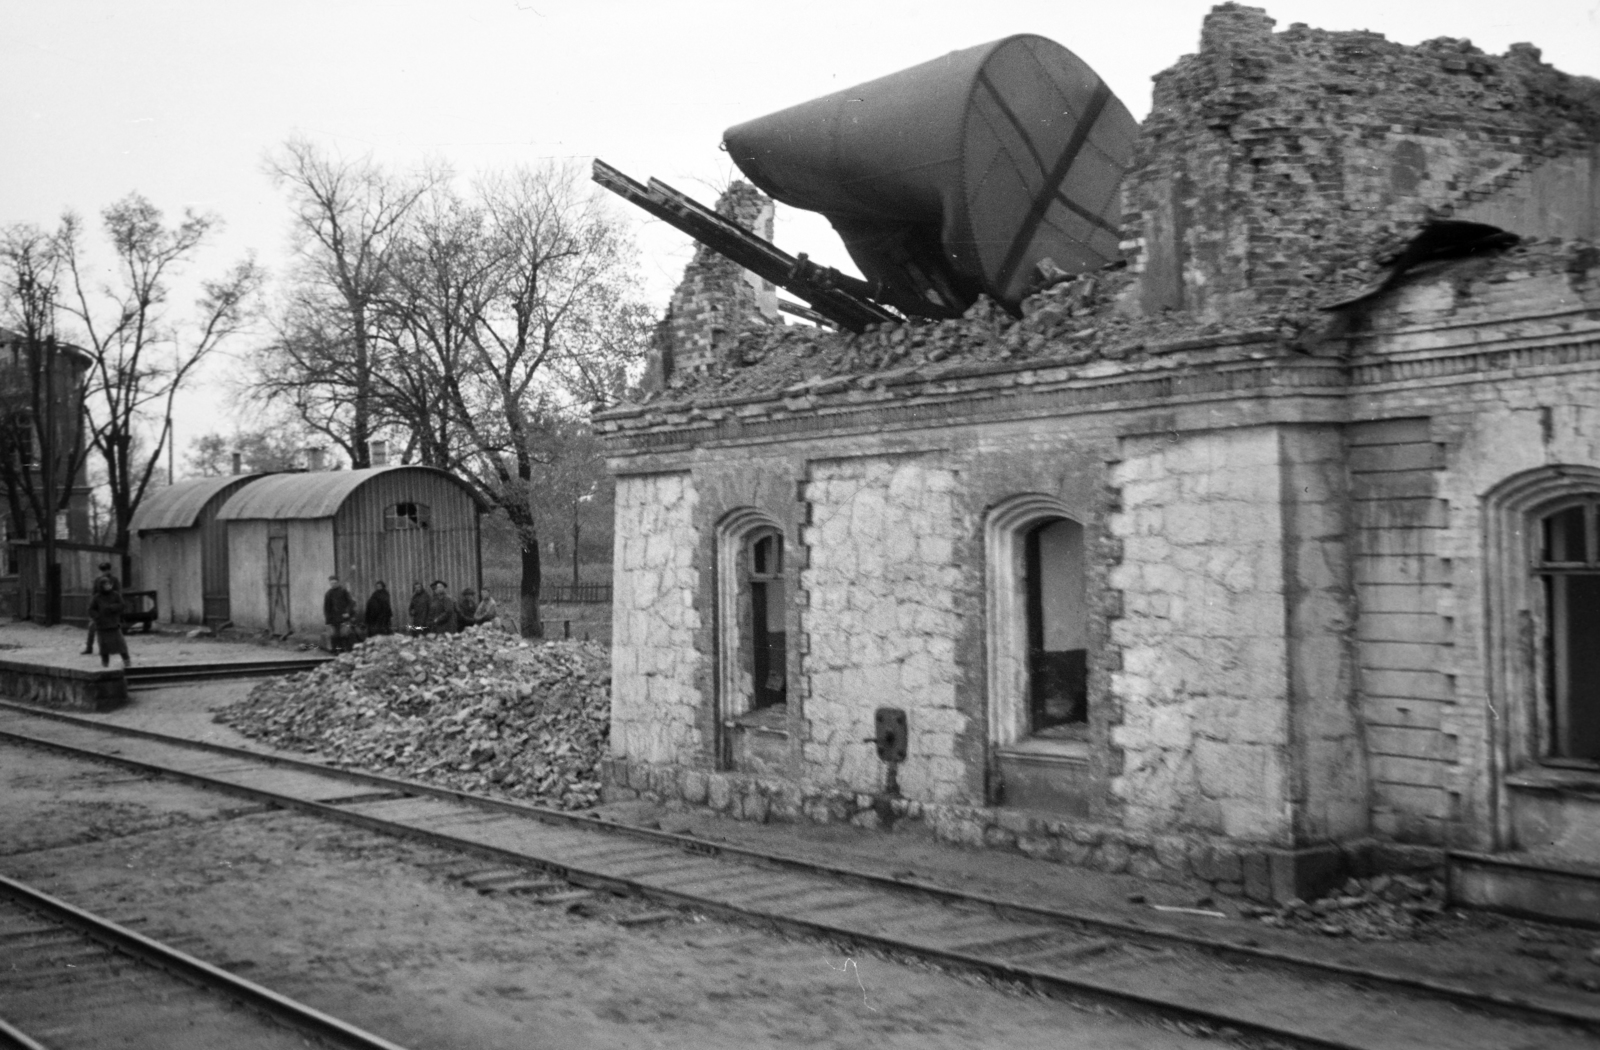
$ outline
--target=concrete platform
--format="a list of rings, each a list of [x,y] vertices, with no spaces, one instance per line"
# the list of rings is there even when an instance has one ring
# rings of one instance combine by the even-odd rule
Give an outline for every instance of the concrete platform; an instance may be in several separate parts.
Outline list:
[[[317,665],[329,658],[327,654],[204,639],[190,639],[185,635],[154,632],[132,634],[126,640],[134,665],[127,674],[114,657],[111,668],[101,667],[99,655],[82,655],[85,629],[65,625],[49,628],[26,622],[0,624],[0,697],[53,709],[93,712],[112,711],[128,703],[130,685],[136,687],[140,679],[170,681],[188,677],[218,677],[258,673],[277,674]]]
[[[0,696],[39,706],[74,711],[102,712],[112,710],[125,704],[128,698],[127,679],[121,666],[109,669],[58,666],[48,662],[25,660],[0,659]]]

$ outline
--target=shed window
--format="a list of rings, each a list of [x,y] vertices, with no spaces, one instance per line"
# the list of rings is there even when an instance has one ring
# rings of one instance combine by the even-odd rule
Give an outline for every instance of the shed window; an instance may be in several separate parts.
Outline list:
[[[384,528],[391,531],[424,528],[429,526],[431,518],[430,506],[419,502],[399,502],[385,509]]]
[[[1600,517],[1600,497],[1592,497],[1542,516],[1534,572],[1544,587],[1545,623],[1541,660],[1548,705],[1548,757],[1592,763],[1600,761],[1600,645],[1595,644],[1600,635],[1600,549],[1597,521]]]

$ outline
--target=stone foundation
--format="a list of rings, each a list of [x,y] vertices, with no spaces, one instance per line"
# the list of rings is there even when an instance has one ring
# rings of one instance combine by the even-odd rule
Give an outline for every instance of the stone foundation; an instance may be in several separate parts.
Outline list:
[[[917,821],[938,840],[956,845],[1001,850],[1093,870],[1200,888],[1214,894],[1276,904],[1319,897],[1352,876],[1366,877],[1381,870],[1408,871],[1440,868],[1443,852],[1368,840],[1295,849],[1254,846],[1220,838],[1145,834],[1112,826],[1002,808],[918,802],[901,798],[801,788],[790,782],[733,773],[689,769],[612,759],[605,766],[606,801],[643,800],[703,806],[735,819],[757,822],[848,824],[872,830],[889,830]]]

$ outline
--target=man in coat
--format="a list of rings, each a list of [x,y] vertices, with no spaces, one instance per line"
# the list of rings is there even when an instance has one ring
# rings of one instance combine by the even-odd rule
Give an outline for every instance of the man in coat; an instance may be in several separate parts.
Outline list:
[[[477,598],[473,588],[464,588],[456,605],[457,631],[464,631],[476,623]]]
[[[112,562],[103,562],[98,565],[99,574],[91,584],[91,595],[98,594],[102,589],[101,585],[102,581],[109,581],[111,588],[120,594],[120,582],[112,572]],[[93,655],[97,632],[92,617],[88,626],[85,648],[82,652],[83,655]]]
[[[458,629],[456,605],[450,595],[448,585],[444,580],[436,580],[433,585],[433,593],[429,606],[429,633],[433,635],[443,635],[455,633]]]
[[[354,645],[353,631],[351,626],[356,614],[356,601],[335,574],[329,577],[329,588],[324,597],[324,618],[330,634],[329,650],[335,653],[349,651]]]
[[[376,581],[375,588],[365,607],[365,621],[368,637],[393,634],[393,612],[390,596],[384,581]]]
[[[426,633],[430,622],[429,612],[430,606],[430,597],[422,581],[414,581],[412,594],[408,608],[408,624],[411,635],[420,635]]]

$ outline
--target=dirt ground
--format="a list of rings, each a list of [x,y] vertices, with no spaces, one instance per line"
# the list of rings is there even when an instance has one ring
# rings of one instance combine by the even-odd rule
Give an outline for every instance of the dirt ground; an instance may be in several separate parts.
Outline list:
[[[647,903],[601,896],[567,910],[521,898],[484,897],[451,876],[474,867],[450,853],[249,805],[232,798],[30,749],[0,745],[0,870],[94,911],[145,918],[141,931],[414,1048],[636,1047],[735,1048],[766,1046],[860,1047],[1169,1048],[1217,1045],[1171,1026],[1061,1002],[917,965],[689,915],[629,927],[626,920],[659,910]]]
[[[1192,889],[1040,861],[998,851],[965,849],[936,842],[913,823],[888,834],[844,826],[754,824],[726,819],[712,812],[623,802],[600,808],[611,819],[694,834],[705,839],[833,861],[884,874],[912,875],[931,884],[967,890],[980,885],[986,892],[1022,902],[1123,919],[1350,964],[1437,978],[1477,988],[1535,995],[1593,1009],[1600,999],[1600,932],[1518,920],[1480,911],[1450,910],[1431,919],[1415,939],[1368,941],[1326,937],[1301,929],[1277,929],[1241,914],[1238,900],[1198,898]],[[228,681],[135,694],[126,707],[96,717],[110,722],[263,751],[272,750],[212,721],[211,712],[247,694],[253,683]],[[62,648],[76,642],[76,632],[23,625],[0,625],[0,643]],[[224,658],[241,646],[155,635],[147,644],[189,659]],[[1199,906],[1224,913],[1224,918],[1207,918],[1155,911],[1153,905]],[[108,821],[120,808],[100,815]]]

